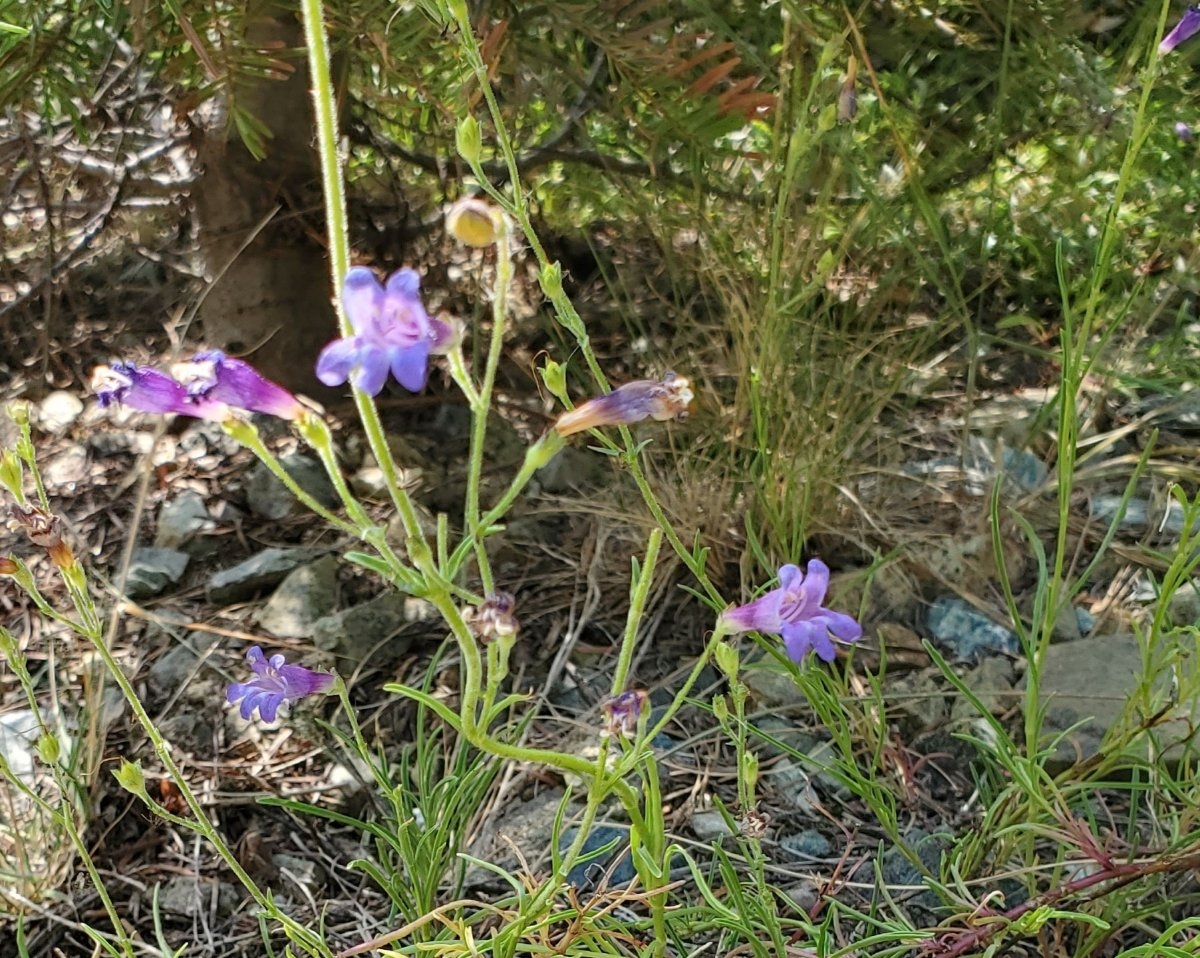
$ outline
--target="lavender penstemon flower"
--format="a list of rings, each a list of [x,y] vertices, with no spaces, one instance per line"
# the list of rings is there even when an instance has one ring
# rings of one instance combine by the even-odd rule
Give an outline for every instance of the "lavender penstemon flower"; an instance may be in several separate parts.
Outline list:
[[[1200,32],[1200,6],[1193,5],[1188,7],[1180,20],[1171,31],[1166,34],[1160,44],[1159,49],[1160,55],[1164,55],[1172,51],[1180,44]]]
[[[172,376],[186,387],[189,398],[220,402],[230,406],[289,420],[298,418],[304,409],[295,396],[279,385],[265,378],[249,363],[227,355],[218,349],[198,352],[187,362],[178,364],[172,368]]]
[[[329,386],[341,385],[350,379],[355,386],[373,396],[381,392],[390,371],[402,386],[412,392],[419,392],[426,383],[429,355],[447,352],[454,342],[454,331],[450,324],[427,314],[419,295],[420,279],[414,269],[402,269],[389,276],[385,287],[378,282],[371,270],[355,266],[346,275],[342,293],[343,306],[355,334],[330,342],[319,355],[316,368],[317,379]]]
[[[630,424],[650,418],[660,421],[685,419],[693,396],[689,379],[668,370],[661,381],[639,380],[625,384],[602,396],[594,398],[559,416],[553,428],[562,436],[566,437],[587,429],[605,425]]]
[[[779,571],[780,586],[748,604],[727,609],[721,616],[720,623],[730,633],[750,631],[782,635],[788,656],[798,664],[812,650],[826,663],[836,658],[836,648],[830,635],[844,642],[854,642],[862,637],[862,628],[851,616],[822,607],[828,586],[830,571],[820,559],[812,559],[808,564],[806,575],[794,564],[783,565]]]
[[[115,404],[126,405],[144,412],[163,414],[179,414],[222,422],[231,415],[231,410],[226,404],[201,397],[191,397],[184,385],[159,370],[125,361],[117,361],[108,366],[98,366],[92,371],[91,386],[101,406],[106,408]]]
[[[120,404],[151,413],[184,415],[216,421],[228,420],[236,409],[267,414],[286,419],[297,419],[305,409],[291,393],[262,376],[250,364],[215,350],[198,352],[192,359],[175,365],[172,376],[156,369],[125,361],[97,367],[92,372],[91,385],[102,407]]]
[[[246,660],[255,674],[248,682],[231,684],[227,690],[227,700],[231,703],[240,702],[240,715],[248,721],[256,709],[264,722],[274,722],[278,709],[284,701],[291,701],[315,694],[327,693],[334,683],[335,676],[331,673],[314,671],[301,666],[286,664],[283,654],[275,654],[268,659],[257,644],[247,651]]]

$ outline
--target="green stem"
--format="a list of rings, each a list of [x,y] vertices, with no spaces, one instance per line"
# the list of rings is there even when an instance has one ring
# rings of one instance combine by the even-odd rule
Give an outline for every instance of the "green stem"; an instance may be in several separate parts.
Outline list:
[[[335,289],[340,289],[349,267],[349,250],[344,181],[338,151],[338,131],[335,99],[330,69],[330,58],[324,25],[325,17],[322,0],[302,0],[301,5],[307,45],[317,131],[317,147],[321,162],[321,170],[331,270]],[[338,309],[339,325],[343,336],[353,335],[353,329],[343,311]]]
[[[509,230],[505,218],[499,217],[495,246],[497,261],[493,301],[491,338],[485,364],[484,374],[472,408],[472,429],[468,470],[465,517],[468,536],[474,541],[476,558],[484,595],[494,592],[494,582],[485,544],[480,534],[480,488],[488,420],[497,372],[503,350],[503,341],[507,316],[507,301],[513,273],[511,257]]]
[[[263,443],[256,429],[248,423],[241,421],[231,421],[225,424],[226,431],[242,445],[249,449],[286,488],[307,508],[338,530],[355,537],[359,537],[359,530],[354,524],[343,519],[321,504],[297,483],[274,454]]]
[[[447,578],[453,581],[467,556],[489,533],[507,512],[537,471],[544,467],[564,446],[565,442],[557,432],[552,429],[527,450],[522,466],[499,501],[484,515],[455,548],[444,567]]]
[[[634,649],[637,641],[638,631],[653,580],[654,573],[661,546],[663,531],[661,527],[651,530],[639,576],[631,593],[631,599],[624,632],[612,681],[612,695],[617,695],[624,691],[626,686]]]

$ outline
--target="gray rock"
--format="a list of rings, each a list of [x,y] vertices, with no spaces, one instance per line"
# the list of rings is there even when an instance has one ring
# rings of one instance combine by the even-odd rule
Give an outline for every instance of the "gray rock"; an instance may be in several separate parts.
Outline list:
[[[1142,654],[1137,638],[1130,634],[1111,634],[1089,637],[1076,642],[1049,645],[1043,658],[1038,700],[1046,709],[1044,732],[1047,740],[1071,730],[1060,743],[1047,769],[1055,772],[1099,752],[1106,733],[1120,722],[1128,701],[1138,685],[1142,669]],[[1167,760],[1178,758],[1185,746],[1195,746],[1195,729],[1200,727],[1200,699],[1178,703],[1154,729],[1156,748],[1164,750]],[[1170,673],[1160,676],[1154,684],[1157,701],[1168,702]],[[1145,759],[1151,743],[1144,737],[1129,745],[1130,753]]]
[[[48,460],[42,470],[43,477],[49,486],[56,487],[69,487],[85,479],[89,475],[87,450],[82,444],[72,443]]]
[[[216,526],[209,514],[202,497],[194,491],[186,491],[164,503],[160,509],[155,534],[155,546],[160,548],[181,549],[199,535],[213,530]],[[188,550],[191,554],[195,554],[195,550]]]
[[[170,694],[195,676],[217,641],[217,637],[212,633],[195,631],[189,633],[186,638],[157,659],[149,669],[148,677],[152,685],[163,694]]]
[[[1125,504],[1123,514],[1121,510],[1122,496],[1112,494],[1095,496],[1091,501],[1091,514],[1093,518],[1107,525],[1120,515],[1117,527],[1119,533],[1139,536],[1151,531],[1156,532],[1166,538],[1178,538],[1184,528],[1184,509],[1178,501],[1171,499],[1160,505],[1152,505],[1148,499],[1132,498]]]
[[[810,733],[798,727],[794,723],[779,715],[766,714],[751,717],[751,730],[754,735],[755,749],[763,759],[783,755],[805,754],[820,741]]]
[[[536,874],[546,865],[550,850],[553,846],[552,836],[564,794],[563,789],[556,788],[539,792],[525,801],[512,796],[501,808],[498,815],[487,816],[478,835],[467,850],[471,857],[496,864],[506,869],[527,868]],[[476,866],[468,872],[466,886],[488,885],[495,881],[495,874]],[[579,812],[577,807],[567,809],[565,815],[567,820]],[[519,861],[515,849],[519,849],[524,861]]]
[[[920,671],[887,676],[884,681],[884,699],[889,705],[889,716],[904,720],[903,732],[907,736],[920,734],[939,727],[945,723],[949,713],[949,704],[939,671],[934,668]]]
[[[915,853],[919,865],[912,860],[906,850],[898,846],[890,848],[885,852],[880,868],[881,877],[886,884],[893,887],[892,895],[900,900],[905,900],[909,907],[922,915],[923,920],[928,920],[942,904],[938,895],[931,890],[920,891],[913,895],[910,889],[927,884],[926,874],[936,878],[940,875],[942,855],[954,845],[952,833],[939,831],[931,834],[920,828],[913,827],[902,838],[908,852]]]
[[[963,681],[991,714],[1000,715],[1015,704],[1013,665],[1009,660],[999,657],[986,657],[975,667],[962,676]],[[978,713],[974,705],[962,695],[956,695],[951,710],[951,719],[962,720],[976,717]]]
[[[780,846],[783,851],[794,858],[803,859],[821,859],[829,857],[832,853],[833,849],[832,843],[825,836],[815,829],[807,829],[798,833],[787,835],[780,839]]]
[[[332,556],[325,556],[315,562],[295,568],[280,584],[257,616],[259,625],[274,635],[301,638],[312,637],[315,622],[333,612],[337,605],[337,559]]]
[[[719,810],[714,808],[697,811],[691,817],[689,823],[697,839],[702,842],[712,842],[734,834],[732,830]]]
[[[597,486],[612,467],[607,457],[573,446],[567,446],[554,456],[547,465],[537,472],[531,482],[530,494],[560,495]]]
[[[34,713],[28,709],[17,709],[0,715],[0,753],[13,775],[29,784],[33,785],[36,760],[36,746],[41,733],[41,727]]]
[[[48,394],[36,408],[36,421],[45,432],[56,433],[63,431],[69,426],[82,414],[84,407],[82,400],[74,393],[61,390],[57,390]]]
[[[605,886],[610,888],[623,886],[632,881],[636,874],[629,852],[629,831],[627,826],[595,825],[585,838],[580,856],[591,860],[577,862],[567,875],[567,882],[580,889],[591,889]],[[560,852],[566,852],[578,834],[578,828],[564,830],[559,842]],[[611,848],[601,854],[601,850],[611,844]]]
[[[226,603],[244,600],[278,584],[293,570],[306,563],[313,561],[319,554],[316,550],[304,548],[289,549],[269,548],[234,566],[214,574],[208,582],[206,589],[209,600],[218,603]]]
[[[194,919],[208,916],[214,905],[211,886],[195,876],[178,876],[169,879],[157,888],[157,906],[165,915],[182,916]],[[223,881],[218,884],[216,906],[219,915],[227,915],[237,908],[243,896],[236,886]]]
[[[764,777],[765,782],[771,787],[780,804],[805,812],[814,812],[820,805],[820,801],[813,786],[812,778],[807,771],[796,762],[788,758],[784,758],[771,766]]]
[[[303,507],[287,488],[260,462],[251,472],[246,487],[248,502],[252,513],[269,520],[279,520],[303,511]],[[335,508],[341,503],[321,462],[296,452],[280,458],[281,465],[297,484],[302,489],[326,507]]]
[[[126,581],[126,592],[130,598],[141,599],[157,595],[170,585],[178,582],[184,574],[190,561],[190,556],[177,550],[151,547],[138,547],[133,551]]]
[[[976,662],[987,652],[1016,656],[1020,650],[1018,638],[1013,631],[996,623],[961,599],[954,596],[940,596],[931,606],[927,615],[927,625],[932,639],[957,661]]]
[[[381,656],[389,660],[403,654],[411,644],[412,634],[402,634],[405,625],[410,621],[406,613],[406,597],[397,592],[387,592],[372,600],[322,618],[312,624],[311,637],[315,646],[320,649],[333,652],[355,663],[364,662],[370,656]]]
[[[1041,459],[1029,452],[1007,446],[1001,448],[978,437],[972,437],[971,448],[965,457],[945,457],[904,464],[902,468],[907,475],[924,477],[933,476],[942,481],[961,481],[966,491],[971,495],[982,496],[989,492],[998,474],[1003,473],[1005,484],[1022,493],[1033,491],[1044,483],[1048,475],[1048,467]]]
[[[820,892],[815,883],[810,880],[802,880],[783,888],[783,894],[787,896],[798,910],[811,914],[820,900]]]
[[[802,694],[791,674],[785,670],[783,666],[769,658],[764,658],[746,664],[741,673],[741,679],[751,692],[755,704],[762,709],[768,709],[794,705],[801,701]]]

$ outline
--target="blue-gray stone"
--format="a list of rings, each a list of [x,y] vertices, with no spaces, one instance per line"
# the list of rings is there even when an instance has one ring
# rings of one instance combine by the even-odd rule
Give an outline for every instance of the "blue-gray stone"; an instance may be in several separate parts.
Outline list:
[[[798,833],[785,836],[780,841],[780,846],[783,851],[794,857],[802,859],[822,859],[828,857],[832,853],[833,847],[829,839],[815,829],[808,829]]]
[[[581,858],[592,856],[612,843],[612,849],[589,860],[577,863],[567,875],[567,882],[578,888],[597,888],[603,881],[609,888],[627,885],[636,875],[629,853],[628,828],[609,825],[598,825],[587,835],[581,853]],[[560,839],[560,849],[565,852],[575,840],[577,828],[567,829]]]
[[[212,575],[207,586],[207,593],[210,601],[221,603],[245,600],[259,592],[277,585],[291,572],[298,567],[316,559],[320,553],[316,550],[305,548],[288,549],[278,548],[267,548],[239,564]]]
[[[986,653],[1016,655],[1020,650],[1017,635],[1011,630],[996,623],[961,599],[954,596],[941,596],[931,606],[927,615],[927,626],[932,639],[957,661],[976,662]]]
[[[125,587],[128,597],[136,599],[145,598],[156,595],[164,590],[168,585],[178,582],[182,577],[190,561],[190,557],[186,554],[170,548],[139,547],[134,550],[129,567]]]
[[[1138,535],[1151,531],[1176,538],[1182,533],[1184,526],[1184,509],[1178,501],[1172,499],[1163,505],[1154,506],[1146,499],[1132,498],[1126,503],[1122,514],[1122,496],[1113,494],[1095,496],[1091,502],[1091,516],[1106,524],[1110,524],[1120,514],[1117,526],[1119,532]]]

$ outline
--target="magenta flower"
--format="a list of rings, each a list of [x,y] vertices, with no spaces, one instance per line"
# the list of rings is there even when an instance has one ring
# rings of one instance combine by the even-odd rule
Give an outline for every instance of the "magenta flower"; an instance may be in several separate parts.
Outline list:
[[[829,569],[820,559],[812,559],[808,564],[807,574],[802,573],[796,565],[786,564],[779,571],[780,586],[748,604],[731,608],[722,613],[719,624],[730,633],[752,631],[782,635],[788,656],[797,664],[812,650],[825,662],[833,661],[837,651],[830,635],[844,642],[854,642],[862,637],[862,628],[851,616],[822,607],[829,581]]]
[[[689,404],[694,397],[687,378],[668,370],[661,381],[641,380],[625,384],[602,396],[594,398],[559,416],[553,428],[563,437],[588,429],[605,425],[630,424],[650,418],[660,421],[686,419]]]
[[[109,366],[98,366],[92,371],[91,388],[96,394],[101,407],[122,404],[146,412],[162,414],[177,414],[218,421],[228,419],[232,411],[225,403],[201,397],[192,397],[185,386],[164,372],[130,362],[118,361]]]
[[[255,675],[248,682],[231,684],[227,690],[227,698],[230,703],[240,702],[240,713],[243,719],[249,720],[256,708],[264,722],[274,722],[279,706],[285,701],[292,701],[309,695],[326,693],[332,687],[335,676],[331,673],[319,672],[296,665],[287,665],[283,654],[276,654],[267,659],[260,647],[256,645],[247,650],[246,659]]]
[[[420,299],[418,274],[412,269],[401,269],[390,276],[384,288],[370,270],[364,267],[353,267],[346,275],[342,295],[343,305],[355,334],[329,343],[318,356],[316,377],[327,386],[338,386],[351,378],[353,385],[373,396],[381,392],[390,371],[402,386],[412,392],[419,392],[426,383],[429,355],[448,351],[454,338],[454,331],[449,323],[429,317]]]
[[[1164,55],[1175,49],[1180,43],[1184,42],[1200,32],[1200,6],[1189,6],[1178,23],[1162,40],[1159,47],[1159,55]]]
[[[304,409],[295,396],[279,385],[265,378],[250,363],[228,356],[218,349],[198,352],[189,362],[177,364],[172,370],[173,377],[184,385],[191,401],[202,400],[221,402],[229,406],[290,420],[298,418]]]

